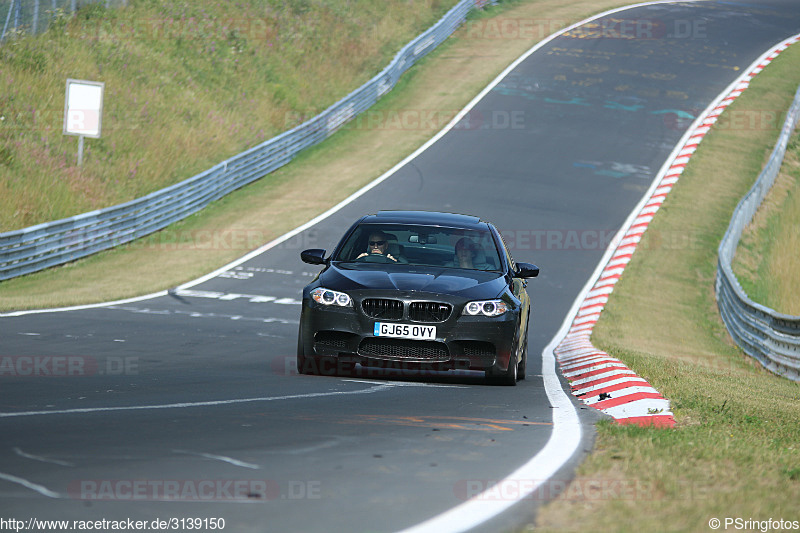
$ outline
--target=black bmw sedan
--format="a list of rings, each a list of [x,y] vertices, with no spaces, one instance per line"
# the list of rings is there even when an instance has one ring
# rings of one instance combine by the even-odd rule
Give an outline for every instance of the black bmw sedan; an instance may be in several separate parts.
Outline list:
[[[304,250],[301,255],[303,262],[324,266],[318,276],[304,288],[297,351],[297,371],[306,374],[338,373],[353,369],[355,365],[410,369],[459,370],[483,370],[489,381],[510,385],[525,377],[530,299],[526,291],[526,278],[537,277],[539,270],[535,265],[514,262],[497,229],[491,224],[472,216],[444,213],[412,211],[383,211],[361,218],[352,225],[330,255],[323,249]]]

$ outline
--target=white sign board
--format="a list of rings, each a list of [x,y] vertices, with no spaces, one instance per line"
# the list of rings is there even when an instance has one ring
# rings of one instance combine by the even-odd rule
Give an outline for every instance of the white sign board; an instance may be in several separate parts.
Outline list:
[[[79,80],[67,79],[66,86],[66,92],[63,134],[95,138],[100,138],[104,83]]]

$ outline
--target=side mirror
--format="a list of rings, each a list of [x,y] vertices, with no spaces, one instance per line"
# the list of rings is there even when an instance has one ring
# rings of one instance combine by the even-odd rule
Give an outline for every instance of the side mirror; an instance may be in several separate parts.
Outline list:
[[[533,278],[538,276],[539,272],[539,268],[535,265],[529,263],[525,263],[518,262],[516,265],[516,270],[513,277],[520,278]]]
[[[301,252],[301,258],[303,262],[316,265],[326,264],[325,256],[326,252],[326,249],[309,249]]]

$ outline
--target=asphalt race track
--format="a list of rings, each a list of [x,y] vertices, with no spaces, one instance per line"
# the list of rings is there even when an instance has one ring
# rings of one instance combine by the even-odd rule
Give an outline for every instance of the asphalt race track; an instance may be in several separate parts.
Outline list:
[[[168,296],[106,307],[0,318],[0,518],[78,520],[224,518],[226,531],[393,531],[407,528],[448,510],[528,461],[549,440],[553,411],[543,388],[540,354],[552,338],[613,237],[694,118],[754,60],[778,42],[800,31],[800,4],[792,0],[642,5],[559,36],[538,50],[495,86],[454,129],[386,180],[312,228],[223,274]],[[515,387],[484,386],[482,374],[419,375],[405,371],[383,377],[363,370],[352,377],[297,376],[294,366],[301,289],[316,273],[299,259],[300,250],[315,247],[331,249],[355,217],[382,209],[442,210],[480,215],[501,228],[517,260],[536,263],[543,273],[527,286],[533,302],[527,379]],[[556,483],[481,528],[495,530],[525,523],[560,484]],[[591,446],[595,412],[576,406],[586,429],[580,451],[557,475],[566,480]]]

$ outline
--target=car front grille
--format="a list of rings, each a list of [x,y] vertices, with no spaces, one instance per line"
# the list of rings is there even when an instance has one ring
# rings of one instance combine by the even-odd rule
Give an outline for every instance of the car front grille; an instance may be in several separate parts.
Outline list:
[[[409,317],[412,321],[423,322],[444,322],[450,315],[452,311],[452,307],[450,304],[437,302],[412,302],[409,306]]]
[[[408,309],[408,318],[414,322],[434,323],[446,321],[451,315],[453,308],[449,303],[437,302],[414,301],[409,304]],[[362,301],[361,306],[364,313],[370,318],[386,320],[401,320],[404,316],[404,304],[401,300],[377,298],[369,298]]]
[[[362,308],[365,314],[371,318],[391,320],[397,320],[402,318],[404,307],[403,302],[399,300],[371,298],[362,301]]]
[[[423,341],[399,339],[365,338],[361,343],[358,350],[359,354],[365,357],[370,357],[399,360],[420,360],[436,362],[449,361],[448,347],[443,343],[431,341]]]

